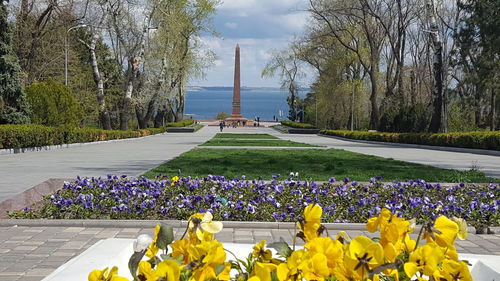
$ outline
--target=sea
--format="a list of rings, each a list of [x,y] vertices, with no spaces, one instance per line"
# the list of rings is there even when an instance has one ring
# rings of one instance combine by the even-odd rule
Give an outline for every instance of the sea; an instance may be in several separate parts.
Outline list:
[[[244,118],[254,120],[257,116],[263,121],[273,120],[273,116],[280,120],[284,120],[288,115],[288,107],[287,100],[288,92],[280,90],[245,90],[241,89],[241,112]],[[224,89],[209,90],[205,89],[195,90],[188,90],[187,93],[185,108],[185,113],[187,117],[191,117],[198,120],[214,120],[218,112],[232,113],[232,104],[233,92],[231,87]]]

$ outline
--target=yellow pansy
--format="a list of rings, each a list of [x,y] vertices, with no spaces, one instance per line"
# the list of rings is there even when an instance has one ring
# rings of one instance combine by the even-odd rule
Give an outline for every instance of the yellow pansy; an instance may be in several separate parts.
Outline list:
[[[305,244],[304,248],[308,250],[310,253],[315,254],[317,253],[325,255],[327,259],[327,266],[331,274],[335,274],[343,262],[343,256],[344,258],[343,249],[343,245],[340,241],[336,240],[332,240],[331,238],[327,237],[319,237],[312,240]]]
[[[349,246],[346,254],[344,260],[345,267],[348,272],[351,278],[358,279],[362,280],[366,278],[369,271],[383,263],[384,251],[382,245],[373,241],[369,238],[365,236],[360,235],[353,239]]]
[[[183,257],[183,263],[187,264],[191,262],[192,261],[190,258],[189,252],[188,250],[190,245],[189,240],[188,238],[183,238],[185,239],[177,240],[170,245],[173,251],[172,252],[172,256],[173,258],[177,258],[181,256]]]
[[[457,261],[445,259],[442,264],[442,268],[439,272],[437,276],[435,276],[436,280],[459,281],[472,281],[472,277],[469,270],[466,262],[462,261]],[[437,280],[437,277],[442,278]]]
[[[196,238],[200,241],[208,241],[213,239],[213,234],[217,233],[221,231],[223,227],[222,223],[218,221],[213,221],[213,215],[209,212],[204,213],[197,213],[191,216],[189,220],[189,235],[192,240]],[[191,241],[194,243],[197,241]]]
[[[156,275],[160,277],[164,277],[167,281],[178,281],[180,278],[180,267],[178,263],[174,260],[164,260],[157,265],[156,271]]]
[[[175,182],[176,184],[179,180],[179,177],[178,176],[174,176],[173,178],[172,176],[171,182],[171,186],[175,186]]]
[[[319,236],[318,231],[321,226],[322,209],[319,205],[313,204],[309,204],[304,211],[304,221],[300,222],[299,225],[300,230],[302,231],[303,237],[306,242],[311,240]]]
[[[118,269],[115,265],[108,273],[108,267],[103,270],[93,270],[88,276],[88,281],[129,281],[127,278],[123,277],[117,276],[118,272]]]
[[[321,253],[317,253],[312,255],[306,262],[302,268],[303,274],[302,272],[303,277],[307,280],[316,280],[321,281],[330,275],[330,271],[327,262],[327,257]]]
[[[432,276],[438,268],[438,264],[443,260],[444,256],[443,250],[436,244],[430,243],[416,249],[410,256],[408,262],[404,264],[404,271],[410,278],[414,276],[416,272],[420,272],[428,276]]]
[[[219,232],[222,230],[223,226],[222,222],[217,221],[213,221],[213,216],[210,212],[206,212],[203,217],[201,222],[200,225],[204,232],[205,231],[214,234]]]
[[[303,264],[306,259],[305,250],[295,250],[290,256],[285,263],[278,264],[277,273],[278,279],[281,281],[289,280],[290,278],[296,280],[301,280],[298,279],[299,271],[299,267]]]
[[[457,237],[462,240],[465,240],[467,237],[468,232],[467,229],[467,223],[464,219],[456,217],[453,217],[452,219],[458,226],[459,230],[457,234]]]
[[[217,279],[222,281],[226,281],[230,280],[231,263],[229,262],[225,262],[224,265],[224,269],[217,277]]]
[[[439,216],[435,221],[434,226],[435,230],[427,231],[424,237],[429,242],[435,241],[439,246],[444,247],[453,247],[455,241],[457,237],[459,230],[459,226],[453,221],[444,216]]]
[[[255,258],[259,259],[260,257],[263,261],[267,262],[271,260],[272,258],[272,254],[271,250],[267,249],[268,250],[265,249],[266,243],[265,239],[261,241],[255,244],[255,245],[253,248],[252,256]]]
[[[271,276],[271,272],[272,272],[277,269],[277,265],[270,263],[266,263],[256,262],[254,268],[252,276],[257,276],[262,281],[270,281],[272,280]]]
[[[387,209],[383,208],[379,216],[375,217],[369,219],[366,225],[367,231],[374,232],[380,229],[380,242],[384,247],[387,243],[391,243],[395,244],[399,241],[403,240],[405,235],[413,231],[414,229],[414,223],[401,218],[394,215]]]
[[[145,261],[141,261],[139,262],[138,271],[138,276],[142,276],[141,280],[150,281],[156,281],[161,277],[157,275],[155,270],[154,270],[149,262]]]
[[[197,262],[199,264],[193,268],[193,274],[194,280],[201,281],[207,280],[211,279],[216,278],[215,267],[221,265],[225,265],[226,255],[222,244],[215,240],[210,241],[206,241],[196,245],[190,245],[188,251],[190,256],[192,260]]]
[[[147,257],[152,258],[158,253],[159,249],[157,246],[157,243],[159,232],[161,228],[161,226],[160,225],[156,225],[154,235],[153,240],[150,244],[145,254]]]

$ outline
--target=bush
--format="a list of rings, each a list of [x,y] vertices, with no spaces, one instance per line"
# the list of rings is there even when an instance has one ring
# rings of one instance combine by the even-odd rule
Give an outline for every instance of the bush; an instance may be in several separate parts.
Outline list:
[[[118,139],[132,138],[146,136],[165,132],[165,129],[161,128],[138,130],[121,131],[117,130],[107,130],[84,128],[52,127],[30,124],[32,125],[0,125],[0,149],[35,147],[75,143],[91,142]]]
[[[185,127],[193,125],[195,122],[195,120],[191,119],[186,119],[176,122],[170,122],[166,124],[166,127]]]
[[[442,133],[430,134],[432,133],[394,133],[374,132],[352,131],[330,130],[322,130],[320,134],[330,135],[360,140],[401,143],[442,146],[496,150],[500,150],[500,131],[468,132]]]
[[[284,120],[285,121],[281,121],[281,123],[282,125],[294,128],[308,129],[312,129],[316,128],[315,126],[310,124],[297,122]]]
[[[32,123],[49,126],[62,126],[77,127],[80,123],[81,118],[83,114],[79,103],[68,87],[61,84],[50,80],[46,82],[35,83],[27,87],[26,88],[27,99],[32,109],[30,116]]]
[[[230,117],[230,114],[229,114],[225,112],[219,112],[215,117],[215,119],[220,120],[224,120],[229,117]]]

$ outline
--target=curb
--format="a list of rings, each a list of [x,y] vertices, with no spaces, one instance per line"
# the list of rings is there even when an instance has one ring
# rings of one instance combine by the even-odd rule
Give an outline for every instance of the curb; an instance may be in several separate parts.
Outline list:
[[[199,145],[195,148],[198,149],[240,149],[253,150],[251,149],[260,150],[309,150],[313,149],[326,150],[330,149],[330,148],[322,146],[318,147],[289,147],[267,146],[203,146]]]
[[[22,153],[33,152],[52,150],[76,147],[98,144],[103,144],[123,141],[127,141],[140,139],[149,137],[163,135],[167,133],[166,132],[162,133],[140,137],[119,139],[92,142],[64,144],[34,147],[18,148],[0,149],[0,155],[5,155]]]
[[[187,221],[182,220],[92,220],[77,220],[63,219],[59,220],[43,219],[0,219],[0,227],[22,226],[37,227],[92,227],[115,228],[144,228],[155,227],[157,224],[162,223],[170,225],[177,228],[185,228],[187,225]],[[237,221],[222,221],[225,228],[250,229],[294,229],[296,223],[288,222],[259,222]],[[357,223],[324,223],[323,225],[329,230],[357,230],[362,231],[366,230],[365,224]]]
[[[319,133],[318,136],[337,139],[339,140],[355,142],[369,144],[376,144],[388,146],[396,146],[412,148],[427,149],[431,150],[446,151],[464,153],[468,153],[481,155],[500,156],[500,151],[493,150],[479,149],[465,148],[455,147],[437,146],[414,144],[389,142],[372,141],[361,140],[346,138],[337,136],[327,135]]]
[[[182,220],[101,220],[91,219],[87,220],[77,219],[52,219],[0,219],[0,227],[15,227],[19,226],[36,227],[75,227],[98,228],[152,228],[161,223],[170,225],[176,228],[187,228],[187,221]],[[224,228],[247,229],[291,230],[295,228],[295,223],[289,222],[260,222],[238,221],[222,221]],[[323,223],[326,229],[336,231],[366,231],[366,223]],[[500,227],[489,227],[498,235],[500,232]],[[468,232],[471,234],[475,232],[475,227],[468,226]],[[420,226],[417,226],[414,233],[418,233]]]

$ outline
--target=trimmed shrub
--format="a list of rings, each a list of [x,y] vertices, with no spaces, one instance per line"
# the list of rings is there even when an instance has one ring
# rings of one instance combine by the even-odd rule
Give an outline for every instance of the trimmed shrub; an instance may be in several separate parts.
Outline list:
[[[121,131],[119,130],[106,130],[85,128],[52,127],[30,124],[32,125],[0,125],[0,149],[36,147],[74,143],[80,143],[129,138],[133,138],[166,132],[164,128],[157,128],[138,130]]]
[[[49,126],[62,126],[77,127],[79,124],[83,114],[80,104],[69,88],[62,84],[50,80],[46,82],[35,83],[27,87],[26,88],[27,99],[32,110],[30,116],[32,123]]]
[[[166,127],[185,127],[193,125],[195,122],[195,120],[191,119],[186,119],[176,122],[170,122],[166,124]]]
[[[294,128],[308,129],[312,129],[316,128],[315,126],[307,123],[303,123],[291,121],[283,120],[285,121],[281,121],[281,123],[282,125]]]
[[[428,133],[396,133],[376,132],[354,131],[330,130],[322,130],[320,134],[330,135],[353,139],[362,140],[386,142],[403,143],[427,145],[457,147],[479,149],[500,150],[500,132],[498,131],[465,132],[445,133],[438,133],[434,134]]]

